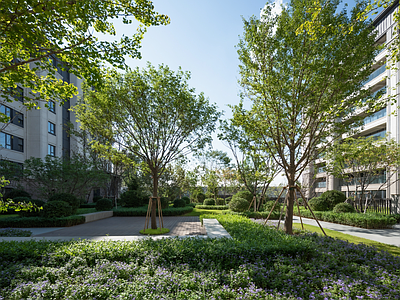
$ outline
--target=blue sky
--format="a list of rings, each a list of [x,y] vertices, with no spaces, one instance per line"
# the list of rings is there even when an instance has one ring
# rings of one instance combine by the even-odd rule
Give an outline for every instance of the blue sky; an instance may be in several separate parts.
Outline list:
[[[196,1],[190,0],[154,0],[155,10],[170,17],[171,22],[168,26],[150,27],[144,37],[141,50],[142,60],[132,59],[127,59],[127,64],[132,67],[144,67],[149,60],[153,65],[165,64],[175,71],[180,65],[183,70],[191,72],[192,78],[189,85],[195,88],[197,93],[202,92],[213,102],[217,104],[220,110],[225,111],[224,118],[232,116],[228,104],[238,104],[240,99],[238,95],[240,89],[237,83],[238,77],[238,67],[239,63],[235,47],[239,41],[239,36],[243,31],[242,17],[247,19],[253,15],[259,16],[261,10],[267,2],[266,0],[249,0],[245,1],[211,0]],[[117,34],[131,35],[136,28],[124,25],[116,24]],[[213,144],[214,149],[226,151],[230,155],[229,150],[215,136]],[[355,1],[345,1],[351,8]],[[281,4],[283,0],[274,0]]]

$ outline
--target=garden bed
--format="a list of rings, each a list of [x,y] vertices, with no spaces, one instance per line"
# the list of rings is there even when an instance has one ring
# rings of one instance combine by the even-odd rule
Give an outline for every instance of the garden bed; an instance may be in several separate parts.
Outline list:
[[[359,299],[400,299],[400,258],[361,244],[357,245],[312,234],[290,236],[261,225],[241,216],[225,215],[213,215],[231,235],[233,239],[201,239],[195,238],[181,239],[145,240],[136,242],[112,241],[91,242],[87,241],[54,242],[40,241],[14,242],[0,242],[0,298],[9,299],[126,299],[302,299]]]
[[[79,216],[75,215],[71,216],[62,218],[55,218],[33,217],[20,217],[8,218],[0,219],[0,228],[19,228],[42,227],[68,227],[77,225],[85,223],[85,216]]]
[[[381,214],[377,213],[368,213],[364,214],[358,213],[335,213],[331,211],[315,211],[314,213],[316,218],[319,220],[339,224],[352,226],[369,229],[378,229],[391,228],[397,222],[395,218],[388,215]],[[308,210],[301,210],[301,216],[308,218],[313,218],[312,213]],[[294,215],[298,216],[298,212],[294,210]]]
[[[124,208],[126,207],[121,208],[113,209],[114,216],[146,216],[147,212],[147,206],[142,206],[144,207],[132,208]],[[193,207],[191,206],[188,206],[184,207],[180,207],[176,208],[172,207],[169,207],[165,209],[162,209],[162,212],[163,216],[174,216],[183,215],[187,213],[189,213],[193,211]],[[158,215],[158,209],[157,211],[156,209],[157,213]]]

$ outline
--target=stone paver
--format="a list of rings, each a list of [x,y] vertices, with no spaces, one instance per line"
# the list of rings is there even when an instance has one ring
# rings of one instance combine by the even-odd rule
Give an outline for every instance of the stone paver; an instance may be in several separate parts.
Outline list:
[[[119,236],[144,236],[139,233],[139,231],[144,229],[145,217],[113,217],[111,218],[105,219],[70,227],[65,228],[43,233],[35,234],[31,237],[81,237],[110,236],[108,237]],[[206,229],[200,225],[199,217],[163,217],[164,228],[170,229],[170,232],[163,236],[183,236],[206,235]],[[157,217],[157,225],[159,226],[158,219]]]

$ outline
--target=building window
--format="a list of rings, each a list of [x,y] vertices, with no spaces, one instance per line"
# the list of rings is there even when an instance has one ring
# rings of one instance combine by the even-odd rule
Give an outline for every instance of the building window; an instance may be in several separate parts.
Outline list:
[[[0,135],[0,144],[3,148],[17,151],[22,152],[24,151],[24,146],[23,139],[6,133],[1,132]]]
[[[316,188],[326,188],[326,180],[324,177],[323,181],[317,181],[316,184]]]
[[[9,91],[11,96],[18,101],[23,102],[24,102],[23,92],[23,88],[22,88],[18,86],[15,88],[10,88]]]
[[[317,174],[326,172],[326,166],[324,165],[320,165],[316,167],[316,172]]]
[[[48,133],[55,135],[55,124],[54,124],[50,122],[48,122]]]
[[[384,138],[386,135],[386,129],[382,129],[382,130],[377,131],[369,134],[364,137],[369,137],[371,136],[375,138],[375,139]]]
[[[48,104],[48,108],[50,112],[55,113],[56,113],[55,108],[55,102],[53,101],[49,101]]]
[[[24,122],[23,114],[15,110],[3,105],[0,105],[0,113],[2,113],[8,117],[10,118],[9,122],[18,126],[23,127],[23,120]]]
[[[48,147],[48,155],[54,157],[55,157],[55,146],[49,144]]]

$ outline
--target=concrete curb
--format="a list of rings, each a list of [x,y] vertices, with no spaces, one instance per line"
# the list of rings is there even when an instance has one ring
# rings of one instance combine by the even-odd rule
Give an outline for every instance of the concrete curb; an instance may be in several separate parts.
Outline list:
[[[82,214],[81,216],[85,216],[85,223],[87,223],[103,219],[108,218],[113,216],[113,211],[102,211],[98,212],[90,213],[86,214]]]

